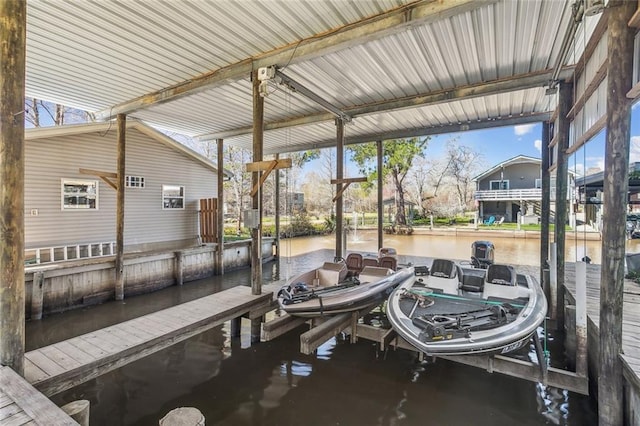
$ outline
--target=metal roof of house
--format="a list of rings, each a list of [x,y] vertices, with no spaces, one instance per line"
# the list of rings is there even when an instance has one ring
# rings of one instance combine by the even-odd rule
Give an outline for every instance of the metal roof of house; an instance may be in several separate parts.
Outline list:
[[[555,97],[546,95],[544,86],[554,77],[570,77],[570,71],[558,75],[564,36],[573,18],[571,1],[371,0],[260,0],[226,1],[179,0],[165,1],[83,0],[61,3],[57,0],[29,0],[27,4],[27,54],[26,95],[94,112],[103,119],[122,112],[158,128],[204,139],[224,138],[225,142],[251,148],[252,102],[251,70],[272,65],[354,119],[345,128],[346,143],[447,132],[544,120],[555,107]],[[313,101],[280,85],[271,84],[265,102],[265,154],[335,145],[334,116]],[[575,64],[600,15],[587,18],[575,35],[575,43],[568,44],[565,65]]]
[[[472,180],[476,181],[494,173],[504,167],[508,167],[515,164],[523,164],[532,163],[536,164],[541,165],[541,159],[533,157],[521,155],[518,155],[502,162],[496,165],[473,178]]]

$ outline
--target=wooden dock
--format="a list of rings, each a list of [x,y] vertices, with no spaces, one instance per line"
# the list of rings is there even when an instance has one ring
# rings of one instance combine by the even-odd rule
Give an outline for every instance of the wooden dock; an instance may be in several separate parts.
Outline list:
[[[56,426],[71,425],[79,425],[73,419],[9,367],[3,366],[0,370],[0,424],[5,426],[36,425]]]
[[[632,384],[636,389],[640,389],[640,341],[638,337],[640,333],[640,285],[628,280],[624,280],[622,339],[623,354],[620,355],[623,366],[623,373],[626,380]],[[600,293],[600,265],[587,265],[587,317],[590,342],[595,342],[595,346],[598,347],[599,329]],[[575,284],[576,280],[575,263],[565,263],[565,285],[567,289],[568,303],[575,304]],[[594,344],[590,343],[588,347],[592,348]]]
[[[241,317],[256,318],[273,309],[273,288],[264,285],[262,295],[252,295],[250,287],[238,286],[224,291],[76,337],[25,353],[25,378],[36,388],[46,395],[51,396],[136,360],[219,325],[226,321]]]

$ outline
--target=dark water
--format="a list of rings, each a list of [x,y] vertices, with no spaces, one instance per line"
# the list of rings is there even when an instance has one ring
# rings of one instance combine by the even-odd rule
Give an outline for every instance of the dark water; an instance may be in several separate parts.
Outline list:
[[[77,399],[88,399],[91,403],[91,425],[155,425],[168,411],[181,406],[196,406],[205,416],[207,425],[484,425],[554,425],[589,426],[597,424],[597,414],[589,398],[569,392],[441,360],[434,363],[419,360],[416,354],[402,350],[382,352],[371,342],[363,340],[354,345],[341,335],[327,342],[312,357],[299,353],[299,334],[307,329],[303,327],[273,341],[250,345],[249,340],[249,324],[243,321],[242,337],[230,340],[228,324],[218,327],[79,386],[53,398],[58,405]],[[27,323],[27,350],[68,338],[237,285],[250,285],[250,273],[246,270],[166,289],[155,293],[52,316],[40,321]],[[332,250],[320,249],[305,255],[296,255],[291,244],[288,259],[265,265],[263,273],[266,282],[283,277],[285,268],[289,273],[304,270],[332,257]],[[553,335],[549,334],[547,342],[552,354],[552,366],[563,367],[562,350],[556,343]],[[371,323],[384,322],[384,315],[374,313],[365,319]],[[533,358],[536,354],[524,352],[516,355],[522,358]],[[320,246],[318,239],[300,243]],[[464,241],[459,252],[464,254],[469,248]]]

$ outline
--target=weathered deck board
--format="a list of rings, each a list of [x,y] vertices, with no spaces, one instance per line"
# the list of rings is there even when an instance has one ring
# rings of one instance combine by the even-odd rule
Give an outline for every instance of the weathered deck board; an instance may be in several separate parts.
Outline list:
[[[640,285],[626,279],[624,283],[623,308],[622,341],[623,353],[620,357],[623,363],[625,377],[640,385]],[[591,324],[595,326],[596,333],[599,334],[600,284],[600,265],[587,265],[587,314]],[[565,285],[569,293],[569,298],[574,302],[576,288],[575,263],[565,263]]]
[[[42,425],[52,426],[75,425],[79,425],[74,421],[61,409],[39,392],[29,383],[8,367],[0,367],[0,422],[3,426]]]
[[[273,301],[273,289],[265,285],[262,295],[252,295],[249,287],[239,286],[160,311],[31,351],[25,354],[25,377],[38,389],[46,395],[50,396],[91,379],[207,330],[233,318],[240,317]]]

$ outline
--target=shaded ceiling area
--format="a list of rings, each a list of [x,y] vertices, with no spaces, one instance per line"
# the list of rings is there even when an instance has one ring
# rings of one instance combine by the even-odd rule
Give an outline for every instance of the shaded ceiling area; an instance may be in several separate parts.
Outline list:
[[[545,91],[550,81],[569,77],[600,15],[584,18],[576,29],[572,1],[492,1],[449,0],[433,1],[385,0],[214,1],[186,0],[159,1],[86,0],[61,3],[57,0],[28,0],[26,95],[97,113],[99,119],[109,119],[121,112],[155,127],[205,140],[223,138],[226,144],[252,148],[252,70],[272,66],[352,118],[345,128],[345,143],[353,143],[543,121],[549,119],[557,101]],[[335,145],[335,115],[307,97],[272,80],[266,83],[264,153],[269,154]]]

